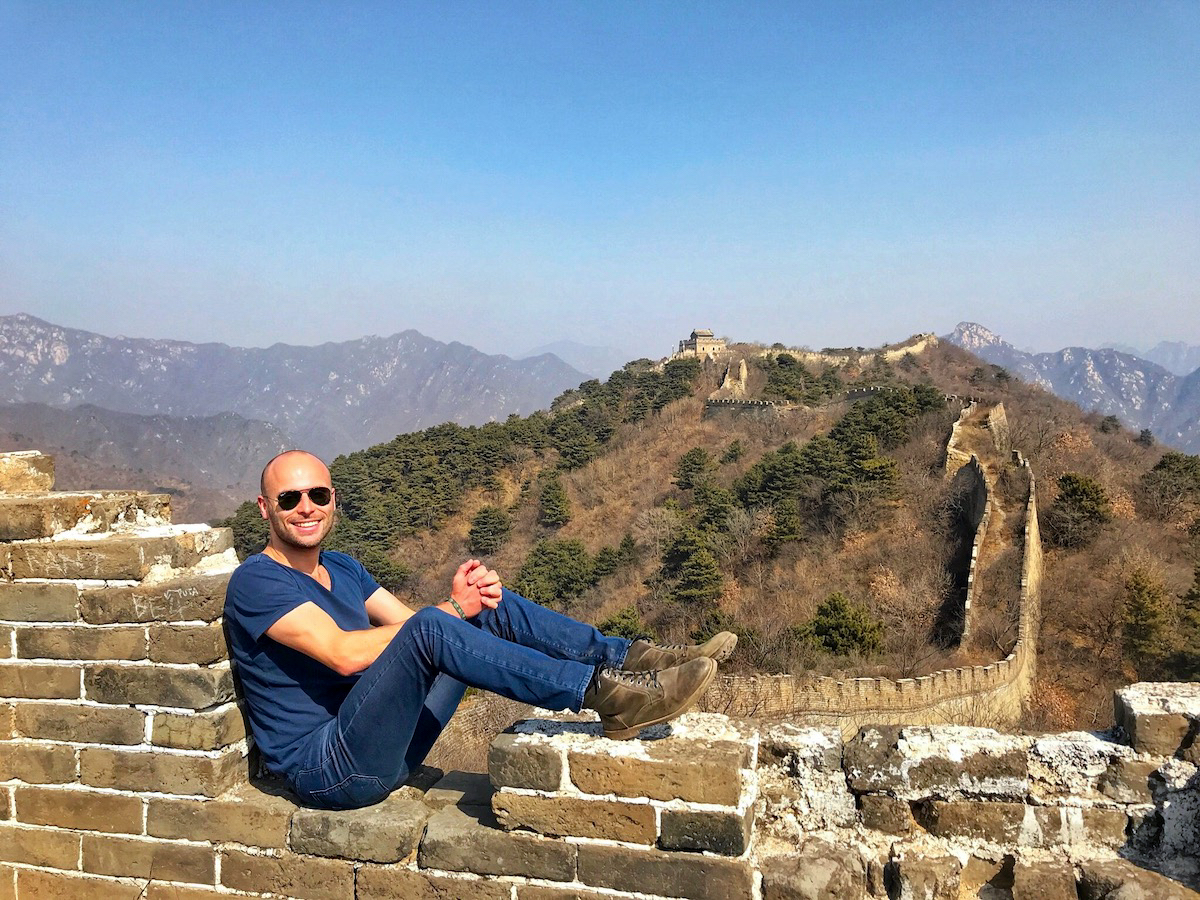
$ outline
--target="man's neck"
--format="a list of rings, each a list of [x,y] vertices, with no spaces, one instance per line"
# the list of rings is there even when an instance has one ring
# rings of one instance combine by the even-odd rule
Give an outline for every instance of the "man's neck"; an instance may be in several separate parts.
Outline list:
[[[290,567],[314,577],[320,565],[320,547],[307,548],[297,547],[285,544],[281,545],[271,540],[264,549],[264,553],[277,562]]]

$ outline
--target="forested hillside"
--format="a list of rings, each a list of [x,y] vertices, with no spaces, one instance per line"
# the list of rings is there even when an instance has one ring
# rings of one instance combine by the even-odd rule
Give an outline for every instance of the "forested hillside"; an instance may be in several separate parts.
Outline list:
[[[1038,478],[1048,546],[1041,681],[1030,719],[1059,726],[1103,723],[1110,686],[1137,677],[1195,677],[1200,633],[1200,587],[1193,583],[1200,481],[1197,458],[1163,453],[1152,441],[1075,408],[954,347],[940,346],[889,364],[869,356],[839,367],[805,365],[787,351],[734,347],[748,363],[748,394],[779,404],[767,409],[705,413],[704,399],[717,387],[726,363],[675,360],[660,368],[644,360],[559,396],[550,411],[480,427],[439,426],[338,458],[331,465],[342,517],[330,545],[356,553],[386,585],[418,606],[440,599],[459,560],[481,555],[524,594],[617,633],[694,641],[727,627],[742,636],[732,666],[743,671],[916,675],[961,662],[980,662],[1004,656],[1015,637],[1006,602],[994,603],[985,628],[967,647],[955,642],[971,536],[962,521],[964,500],[943,472],[945,442],[965,394],[1006,405],[1014,445],[1029,455]],[[263,524],[253,504],[245,504],[232,521],[243,553],[262,541]],[[1003,472],[997,490],[1002,502],[1021,503],[1015,479]],[[984,585],[998,596],[1015,595],[1017,570],[1007,584]],[[846,391],[867,386],[887,388],[851,402]]]

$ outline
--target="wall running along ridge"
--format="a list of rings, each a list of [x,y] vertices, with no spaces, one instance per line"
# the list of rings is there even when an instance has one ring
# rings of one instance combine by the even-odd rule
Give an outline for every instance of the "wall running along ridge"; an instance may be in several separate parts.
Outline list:
[[[997,889],[1052,877],[1075,891],[1148,883],[1157,898],[1192,896],[1180,885],[1117,858],[1116,850],[1184,879],[1193,877],[1198,813],[1196,740],[1200,703],[1195,686],[1139,685],[1124,690],[1117,709],[1133,746],[1086,735],[1012,737],[977,728],[867,727],[843,745],[844,716],[829,712],[836,729],[742,723],[698,712],[624,743],[604,739],[596,722],[561,719],[519,724],[492,742],[486,775],[424,769],[381,805],[348,813],[302,809],[280,783],[250,779],[253,762],[220,629],[224,587],[235,561],[227,530],[169,524],[169,498],[126,492],[55,494],[49,457],[0,458],[0,518],[9,530],[0,557],[0,900],[85,897],[196,900],[245,897],[537,900],[958,896],[958,886],[984,877]],[[923,690],[917,680],[890,683],[901,709]],[[1026,657],[1011,658],[996,666],[1032,668]],[[965,670],[964,682],[987,684],[987,676]]]

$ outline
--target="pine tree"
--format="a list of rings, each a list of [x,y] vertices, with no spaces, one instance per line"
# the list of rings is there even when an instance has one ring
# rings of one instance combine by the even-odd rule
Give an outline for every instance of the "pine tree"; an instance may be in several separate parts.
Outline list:
[[[840,592],[834,592],[818,606],[816,614],[806,630],[814,642],[828,651],[837,654],[847,654],[855,651],[866,654],[878,651],[883,644],[883,625],[866,610],[850,603],[849,599]]]
[[[511,519],[505,511],[495,506],[483,506],[473,518],[468,538],[472,551],[484,554],[492,554],[500,549],[507,538],[511,528]]]
[[[1126,655],[1139,671],[1139,675],[1148,674],[1162,661],[1168,650],[1166,644],[1170,613],[1170,600],[1164,586],[1147,572],[1139,567],[1126,579],[1123,615],[1123,636]]]
[[[701,548],[691,555],[680,567],[680,579],[674,595],[679,602],[687,604],[706,604],[716,600],[723,592],[723,576],[716,560],[708,549]]]
[[[571,516],[569,500],[561,480],[556,476],[552,475],[545,479],[540,496],[538,521],[540,525],[550,528],[558,528],[567,523]]]

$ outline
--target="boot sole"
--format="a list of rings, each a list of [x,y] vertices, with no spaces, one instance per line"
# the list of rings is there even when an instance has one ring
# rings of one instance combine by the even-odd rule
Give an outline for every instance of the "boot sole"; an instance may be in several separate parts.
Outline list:
[[[626,740],[636,736],[642,729],[669,721],[677,717],[686,711],[710,685],[717,672],[717,668],[714,663],[708,674],[695,690],[685,699],[677,709],[672,712],[632,727],[615,731],[603,731],[604,737],[615,740]]]

